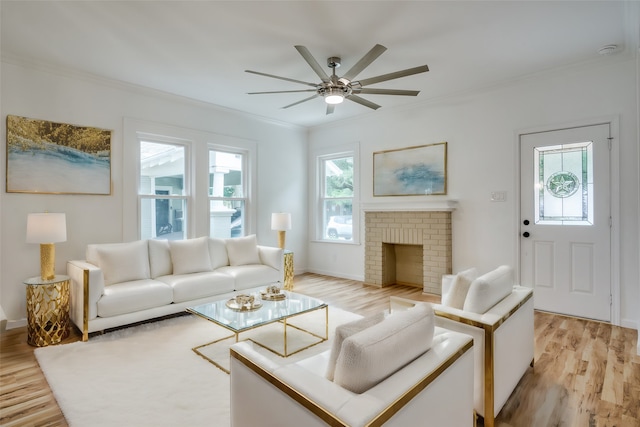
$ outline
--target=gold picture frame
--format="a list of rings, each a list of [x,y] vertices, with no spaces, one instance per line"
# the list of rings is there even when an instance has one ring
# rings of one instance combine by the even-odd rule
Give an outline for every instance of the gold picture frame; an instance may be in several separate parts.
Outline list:
[[[373,197],[390,196],[447,195],[447,141],[432,144],[375,152],[373,154]]]
[[[78,194],[111,195],[111,130],[89,127],[7,115],[6,192],[11,193],[56,194]]]

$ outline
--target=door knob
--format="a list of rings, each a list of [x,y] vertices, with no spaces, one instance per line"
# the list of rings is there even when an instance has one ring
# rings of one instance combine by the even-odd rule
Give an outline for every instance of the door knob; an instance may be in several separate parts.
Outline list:
[[[523,222],[523,223],[525,226],[530,224],[530,221],[527,219],[526,218]]]
[[[524,232],[522,235],[523,237],[528,238],[530,235],[530,233],[528,232]]]

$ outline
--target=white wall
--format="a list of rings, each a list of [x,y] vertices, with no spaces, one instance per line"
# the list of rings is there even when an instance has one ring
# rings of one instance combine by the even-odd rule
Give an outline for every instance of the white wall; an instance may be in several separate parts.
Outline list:
[[[243,114],[164,94],[50,69],[45,70],[34,66],[4,61],[0,70],[2,94],[0,108],[2,123],[0,130],[5,145],[1,151],[0,163],[3,186],[0,196],[1,215],[0,220],[0,255],[0,302],[10,321],[23,323],[26,312],[24,279],[39,275],[39,246],[25,243],[27,214],[31,212],[66,212],[68,241],[56,245],[56,273],[65,274],[67,260],[84,258],[84,250],[87,243],[122,241],[132,239],[130,231],[136,222],[136,202],[131,200],[133,182],[125,182],[122,176],[136,176],[129,170],[123,170],[124,166],[131,167],[131,162],[124,162],[123,130],[125,117],[158,123],[220,136],[219,141],[247,140],[257,145],[256,227],[251,232],[257,233],[260,244],[277,246],[277,233],[269,229],[271,212],[287,211],[292,213],[294,228],[287,233],[287,247],[294,251],[296,271],[306,269],[306,204],[298,202],[306,199],[307,184],[306,177],[306,129],[263,120]],[[41,195],[6,193],[6,114],[108,129],[112,129],[112,194],[108,196],[68,195]],[[201,226],[194,234],[206,235]]]
[[[452,216],[453,238],[453,270],[458,271],[471,266],[487,271],[500,264],[518,265],[519,226],[518,213],[518,133],[526,129],[554,128],[570,123],[584,123],[605,117],[618,117],[620,125],[618,139],[620,159],[620,204],[618,208],[620,213],[620,313],[623,326],[636,327],[640,294],[637,262],[638,258],[638,108],[636,104],[636,63],[634,59],[613,57],[597,64],[558,71],[503,85],[493,89],[449,98],[404,110],[379,110],[361,118],[310,130],[309,154],[324,146],[360,142],[361,203],[401,203],[440,200],[443,196],[426,196],[385,198],[372,196],[372,153],[376,151],[448,141],[448,198],[460,201]],[[330,243],[312,242],[309,247],[309,270],[362,280],[364,276],[364,245],[342,245]],[[490,202],[490,192],[506,191],[506,203]]]

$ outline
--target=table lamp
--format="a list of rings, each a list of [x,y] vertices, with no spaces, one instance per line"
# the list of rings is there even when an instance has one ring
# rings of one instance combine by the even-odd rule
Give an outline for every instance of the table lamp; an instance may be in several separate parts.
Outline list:
[[[54,243],[66,241],[66,217],[64,213],[29,213],[27,220],[27,230],[26,243],[40,243],[41,279],[44,281],[53,280],[55,276],[55,247]]]
[[[291,229],[291,213],[272,213],[271,222],[271,230],[278,230],[278,237],[279,247],[284,250],[285,244],[285,231]]]

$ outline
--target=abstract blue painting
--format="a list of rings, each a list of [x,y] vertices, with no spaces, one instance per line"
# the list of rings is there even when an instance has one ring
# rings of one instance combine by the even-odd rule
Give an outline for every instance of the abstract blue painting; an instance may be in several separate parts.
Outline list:
[[[90,127],[86,127],[7,115],[7,192],[59,194],[88,194],[109,195],[111,191],[111,131]]]
[[[442,195],[447,194],[447,177],[446,173],[447,165],[447,142],[377,152],[373,152],[374,162],[373,166],[374,196],[434,195]]]

